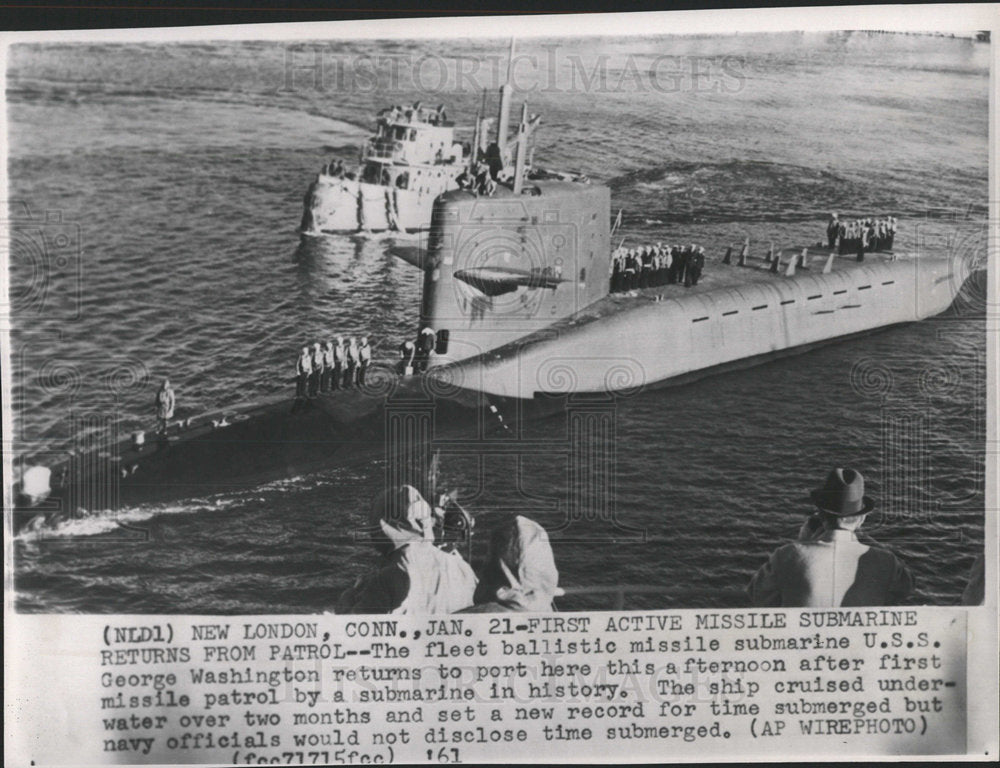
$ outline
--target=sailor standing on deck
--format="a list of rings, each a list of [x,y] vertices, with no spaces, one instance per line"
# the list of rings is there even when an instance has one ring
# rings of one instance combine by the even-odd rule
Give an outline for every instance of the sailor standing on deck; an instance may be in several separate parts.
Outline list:
[[[680,255],[677,273],[677,282],[689,286],[688,270],[690,263],[693,248],[690,246],[684,246],[680,251]]]
[[[755,575],[747,588],[752,604],[757,607],[822,607],[900,605],[912,590],[912,578],[906,566],[890,551],[869,546],[860,542],[857,533],[874,504],[864,493],[864,479],[856,470],[836,468],[830,473],[823,487],[813,491],[810,498],[820,511],[804,525],[798,539],[777,549]]]
[[[414,371],[416,352],[416,345],[411,340],[405,340],[400,347],[400,352],[401,362],[400,367],[402,375],[412,375]]]
[[[635,252],[635,248],[630,248],[625,257],[624,279],[625,291],[633,290],[638,284],[638,261]]]
[[[331,391],[334,387],[332,386],[331,379],[334,369],[334,349],[332,340],[328,340],[323,350],[323,370],[319,389],[323,392]]]
[[[304,346],[296,363],[296,398],[301,399],[306,397],[308,393],[308,385],[312,369],[312,360],[308,346]]]
[[[667,284],[675,284],[677,281],[677,275],[680,264],[680,251],[676,245],[672,245],[667,249],[670,256],[668,269],[667,272]]]
[[[640,255],[640,261],[639,288],[645,288],[649,287],[651,283],[652,267],[652,253],[649,246],[643,246]]]
[[[366,336],[361,338],[361,343],[358,349],[358,367],[357,382],[362,388],[365,384],[366,372],[370,364],[372,356],[372,351]]]
[[[175,394],[170,385],[169,380],[165,377],[156,396],[156,404],[158,427],[158,431],[162,436],[166,433],[168,422],[173,417],[175,408]]]
[[[311,360],[311,364],[312,368],[309,380],[309,397],[312,398],[316,397],[319,391],[324,367],[323,356],[323,352],[320,342],[314,342]]]
[[[688,267],[688,273],[685,285],[688,286],[692,285],[696,286],[703,270],[705,261],[704,248],[691,244],[692,251]]]
[[[333,363],[330,380],[331,391],[339,390],[342,386],[344,365],[346,352],[342,336],[336,337],[336,343],[333,348]]]
[[[345,366],[343,380],[344,387],[348,389],[353,387],[356,383],[356,372],[359,360],[359,351],[355,337],[351,336],[349,339],[347,347],[345,351]]]
[[[655,285],[661,286],[667,283],[667,274],[670,264],[670,258],[669,247],[665,248],[661,242],[657,242],[655,249],[657,260]]]
[[[429,327],[424,327],[420,332],[418,339],[418,358],[420,370],[426,371],[428,367],[431,353],[432,353],[436,344],[436,335],[433,329]]]
[[[840,225],[838,218],[838,214],[832,213],[827,227],[828,247],[831,249],[835,247],[836,241],[839,233]]]

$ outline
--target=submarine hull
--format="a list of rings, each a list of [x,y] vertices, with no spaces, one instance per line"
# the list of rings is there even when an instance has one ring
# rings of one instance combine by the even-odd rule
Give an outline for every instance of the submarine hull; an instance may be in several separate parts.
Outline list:
[[[706,270],[714,273],[697,286],[670,285],[635,295],[612,295],[544,329],[490,351],[448,364],[441,373],[458,387],[508,399],[530,399],[542,394],[628,392],[672,382],[677,383],[713,372],[748,365],[894,325],[922,320],[947,310],[969,275],[962,259],[924,257],[911,259],[879,256],[861,264],[845,257],[829,271],[822,270],[830,254],[816,249],[813,265],[798,269],[794,275],[775,274],[766,268],[710,264]]]
[[[132,435],[119,441],[112,430],[84,436],[51,471],[52,489],[42,498],[31,498],[15,487],[14,533],[50,527],[69,520],[145,504],[206,497],[242,489],[335,466],[356,465],[387,459],[387,479],[422,486],[427,465],[430,439],[478,439],[502,428],[502,421],[487,411],[481,395],[443,390],[433,377],[399,378],[389,368],[369,370],[370,387],[323,394],[308,400],[282,399],[172,423],[164,435],[145,433],[139,446]],[[29,456],[20,461],[26,467],[34,464]]]

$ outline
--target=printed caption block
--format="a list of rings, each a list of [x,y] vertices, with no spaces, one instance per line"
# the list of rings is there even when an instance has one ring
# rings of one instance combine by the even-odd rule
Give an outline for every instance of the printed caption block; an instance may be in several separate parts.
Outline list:
[[[963,754],[966,750],[966,613],[960,609],[913,608],[811,611],[599,613],[580,615],[505,614],[438,618],[317,616],[269,617],[20,617],[12,684],[18,710],[16,754],[37,764],[108,763],[354,764],[408,762],[536,761],[540,758],[656,761],[701,757],[840,754]]]

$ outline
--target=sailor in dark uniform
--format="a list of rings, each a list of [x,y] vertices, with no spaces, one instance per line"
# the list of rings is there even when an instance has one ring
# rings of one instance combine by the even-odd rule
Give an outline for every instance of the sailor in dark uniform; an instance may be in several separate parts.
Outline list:
[[[652,267],[652,254],[649,246],[643,246],[641,250],[640,261],[639,288],[645,288],[649,287],[651,283]]]
[[[416,346],[411,340],[406,340],[400,347],[400,356],[401,360],[400,367],[400,372],[404,375],[411,375],[414,371],[416,352]]]
[[[827,227],[828,245],[829,248],[834,248],[839,233],[840,225],[837,214],[833,213]]]
[[[685,246],[679,250],[679,262],[677,268],[676,279],[677,283],[686,284],[687,276],[687,270],[691,255],[691,250],[689,246]]]
[[[697,285],[705,263],[704,248],[692,246],[692,252],[688,268],[688,273],[685,285]]]
[[[614,293],[622,290],[623,269],[622,256],[622,249],[618,248],[612,255],[610,269],[610,292]]]
[[[487,147],[485,153],[485,160],[488,171],[492,179],[496,179],[497,175],[503,168],[503,161],[499,145],[495,142],[491,142]]]
[[[638,270],[638,262],[635,253],[635,249],[631,247],[626,254],[624,262],[625,266],[624,270],[625,280],[625,290],[628,291],[632,290],[637,286],[638,280],[637,274]]]

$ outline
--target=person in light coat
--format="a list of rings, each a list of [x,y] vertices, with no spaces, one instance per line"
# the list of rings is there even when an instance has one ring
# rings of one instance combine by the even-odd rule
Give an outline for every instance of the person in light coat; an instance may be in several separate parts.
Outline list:
[[[336,606],[336,613],[365,614],[411,614],[422,615],[452,613],[472,605],[476,586],[476,578],[469,564],[457,553],[444,551],[435,545],[433,530],[433,510],[415,487],[404,485],[383,492],[375,498],[369,516],[370,541],[379,553],[380,563],[374,573],[361,578],[341,595]]]
[[[890,551],[863,543],[857,536],[867,514],[874,508],[874,502],[864,494],[864,478],[857,470],[837,468],[830,473],[824,486],[812,492],[811,497],[819,512],[808,520],[796,541],[778,548],[752,578],[747,590],[752,604],[757,607],[807,607],[886,606],[902,604],[913,589],[913,579],[907,567]]]
[[[539,524],[523,516],[516,516],[495,530],[491,536],[487,561],[480,575],[480,580],[475,593],[475,605],[462,613],[513,612],[551,612],[555,610],[553,598],[563,593],[558,586],[558,573],[547,533]]]

